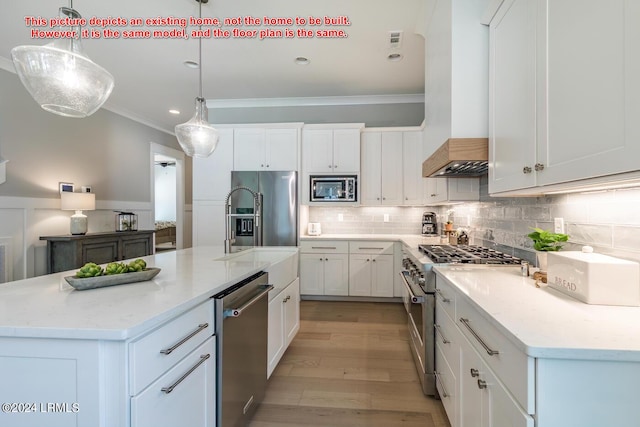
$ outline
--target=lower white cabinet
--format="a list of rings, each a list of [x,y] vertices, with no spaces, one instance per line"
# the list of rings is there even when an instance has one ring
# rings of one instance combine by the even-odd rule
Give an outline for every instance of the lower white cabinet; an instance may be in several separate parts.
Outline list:
[[[210,336],[207,340],[139,394],[131,398],[131,427],[177,426],[181,425],[215,427],[215,394],[216,390],[215,377],[216,364],[215,359],[215,337]]]
[[[297,333],[300,327],[300,281],[298,277],[269,302],[268,311],[268,358],[267,377],[270,377],[289,345]]]
[[[393,297],[394,291],[393,259],[393,255],[359,254],[351,254],[349,257],[349,267],[350,271],[349,284],[349,296],[357,296]]]
[[[349,278],[348,267],[349,258],[348,256],[349,246],[347,241],[329,240],[300,241],[300,291],[302,295],[312,295],[316,296],[331,295],[344,296],[349,294],[348,282]]]

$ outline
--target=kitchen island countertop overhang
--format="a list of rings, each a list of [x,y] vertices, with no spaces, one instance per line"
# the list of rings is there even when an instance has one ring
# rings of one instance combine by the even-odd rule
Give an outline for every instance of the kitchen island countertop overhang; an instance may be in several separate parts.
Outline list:
[[[225,254],[222,246],[211,246],[186,249],[143,257],[148,266],[161,268],[161,272],[151,281],[141,282],[84,291],[73,290],[66,282],[64,277],[74,274],[75,270],[32,278],[0,285],[0,336],[22,338],[96,339],[103,340],[127,340],[151,329],[205,301],[215,294],[242,280],[268,268],[271,264],[267,257],[236,257]],[[262,251],[282,252],[284,248],[261,248]],[[296,247],[287,247],[288,251],[298,252]]]

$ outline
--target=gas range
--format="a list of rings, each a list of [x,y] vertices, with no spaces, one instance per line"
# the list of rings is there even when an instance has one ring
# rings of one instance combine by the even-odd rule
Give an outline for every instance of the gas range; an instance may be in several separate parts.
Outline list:
[[[480,246],[470,245],[460,245],[456,246],[448,245],[419,245],[419,250],[423,253],[434,263],[453,263],[476,264],[509,265],[519,265],[522,260],[516,257],[491,249]]]

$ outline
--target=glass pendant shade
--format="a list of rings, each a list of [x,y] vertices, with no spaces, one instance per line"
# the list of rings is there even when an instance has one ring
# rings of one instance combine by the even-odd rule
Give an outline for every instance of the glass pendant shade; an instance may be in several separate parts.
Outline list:
[[[175,126],[175,133],[179,143],[186,155],[193,157],[207,157],[212,154],[218,144],[219,136],[218,132],[208,121],[208,110],[204,98],[197,97],[195,103],[196,110],[194,115],[188,122],[181,124]]]
[[[114,87],[114,77],[102,67],[93,62],[82,50],[80,36],[81,27],[73,27],[78,35],[77,39],[60,39],[43,46],[35,46],[27,45],[14,47],[11,51],[14,66],[19,77],[25,87],[38,104],[45,110],[62,116],[80,118],[89,116],[99,109],[109,97]],[[80,14],[72,8],[60,7],[60,17],[75,19],[80,18]],[[67,27],[59,29],[67,31],[71,29]]]

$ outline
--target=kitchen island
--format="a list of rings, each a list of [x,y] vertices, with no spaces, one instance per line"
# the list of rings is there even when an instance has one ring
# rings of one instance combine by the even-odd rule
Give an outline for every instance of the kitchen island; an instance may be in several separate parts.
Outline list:
[[[437,274],[436,339],[436,365],[439,391],[453,427],[472,425],[490,426],[565,427],[600,427],[606,425],[621,427],[640,427],[640,409],[637,404],[637,392],[640,381],[640,307],[588,305],[542,284],[539,288],[531,278],[522,276],[519,267],[497,266],[439,266],[434,268]]]
[[[276,253],[284,248],[261,248],[262,256],[225,256],[222,247],[200,247],[143,257],[149,267],[158,267],[162,271],[150,281],[83,291],[74,290],[63,279],[76,271],[63,272],[0,285],[0,375],[3,379],[0,395],[3,410],[0,414],[0,426],[121,426],[158,425],[165,404],[158,397],[178,395],[160,391],[160,386],[168,386],[192,367],[198,365],[199,375],[189,375],[179,387],[197,393],[181,396],[184,425],[213,425],[215,418],[215,363],[214,316],[211,296],[258,272],[268,270],[275,261],[288,255],[268,257],[268,251]],[[162,354],[157,346],[177,347]],[[190,336],[183,345],[177,345],[185,336]],[[298,249],[288,248],[294,255]]]

